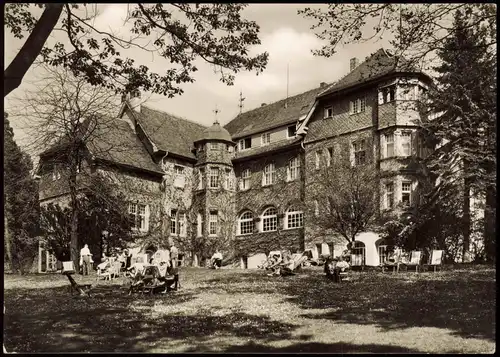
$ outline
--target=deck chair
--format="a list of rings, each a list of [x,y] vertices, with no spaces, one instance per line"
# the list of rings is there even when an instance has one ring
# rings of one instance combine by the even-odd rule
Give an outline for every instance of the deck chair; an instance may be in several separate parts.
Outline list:
[[[351,254],[350,261],[351,261],[350,263],[351,267],[361,267],[362,271],[364,269],[363,262],[363,255],[361,254]]]
[[[422,251],[417,250],[413,250],[410,254],[410,260],[404,264],[407,268],[410,267],[415,267],[415,271],[418,272],[420,266],[422,255]]]
[[[70,283],[70,293],[72,296],[74,291],[79,292],[82,296],[86,295],[90,297],[90,291],[92,284],[78,284],[71,275],[76,273],[73,261],[66,261],[68,262],[63,262],[63,269],[62,274],[66,275]]]
[[[442,267],[442,263],[444,251],[442,250],[432,250],[431,255],[429,260],[429,264],[427,264],[427,266],[431,266],[434,268],[434,272],[436,272],[437,266]]]

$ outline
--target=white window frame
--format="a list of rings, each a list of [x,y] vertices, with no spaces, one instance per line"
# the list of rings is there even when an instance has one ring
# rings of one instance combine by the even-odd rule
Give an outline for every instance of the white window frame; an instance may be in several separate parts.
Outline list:
[[[264,132],[261,136],[261,146],[269,145],[271,141],[271,133],[269,132],[265,133]]]
[[[244,211],[240,216],[238,220],[238,235],[245,235],[252,234],[254,231],[255,227],[253,214],[251,211]],[[250,217],[247,216],[249,215]]]
[[[179,165],[175,164],[177,165],[174,165],[174,173],[177,175],[184,175],[184,170],[185,170],[184,166]]]
[[[353,158],[353,166],[361,166],[366,164],[367,162],[367,146],[366,139],[361,139],[356,141],[352,142]],[[364,161],[361,163],[358,162],[358,158],[357,154],[361,154],[359,153],[364,152]]]
[[[129,215],[134,216],[134,224],[131,229],[142,232],[147,232],[149,229],[149,205],[145,204],[129,202],[129,206],[128,211]],[[143,209],[143,213],[141,213],[141,209]]]
[[[366,108],[366,97],[361,97],[350,101],[350,114],[357,114],[363,112],[365,112]]]
[[[327,167],[329,167],[331,166],[334,152],[334,148],[333,147],[329,147],[328,149],[327,147],[326,154],[327,156],[326,161]]]
[[[209,236],[217,236],[218,216],[218,211],[210,211],[209,216]]]
[[[61,165],[56,163],[56,164],[53,165],[52,176],[52,180],[55,181],[61,179]]]
[[[209,178],[209,188],[219,188],[219,183],[220,179],[219,174],[220,169],[217,167],[210,167]],[[216,175],[214,174],[215,172],[216,174]]]
[[[394,132],[390,133],[385,133],[384,136],[385,143],[384,144],[384,158],[388,158],[396,156],[395,155],[395,137]],[[392,153],[393,154],[389,155],[389,145],[391,145],[392,143]],[[392,141],[387,140],[392,137]]]
[[[296,128],[297,130],[296,125],[290,125],[288,126],[287,127],[287,139],[292,139],[296,137]],[[289,130],[292,126],[294,128],[294,132],[295,134],[292,136],[289,135]]]
[[[314,200],[314,214],[317,218],[319,215],[319,204],[318,200]]]
[[[210,150],[219,150],[220,147],[218,142],[211,142],[210,145]]]
[[[275,179],[276,172],[274,163],[270,163],[264,167],[263,175],[262,186],[269,186],[274,184],[276,177]]]
[[[242,151],[247,150],[251,148],[251,138],[250,138],[246,137],[248,138],[243,138],[238,141],[239,152],[240,151]],[[245,147],[245,143],[247,139],[248,140],[250,141],[250,145],[249,147]]]
[[[300,176],[300,161],[298,155],[290,160],[287,169],[287,180],[289,181],[293,181],[299,178]]]
[[[202,214],[198,212],[197,215],[197,237],[199,237],[203,236],[203,216]]]
[[[407,157],[412,155],[412,132],[410,131],[402,131],[400,135],[401,151],[401,156]],[[403,138],[408,138],[407,146],[408,152],[407,154],[405,151],[405,139]]]
[[[277,231],[278,220],[277,219],[277,209],[274,207],[267,207],[262,214],[261,219],[261,232],[268,232]]]
[[[243,190],[248,190],[250,187],[250,183],[251,173],[250,169],[246,169],[242,171],[240,183],[240,190],[245,191]]]
[[[295,209],[296,208],[292,207],[287,210],[286,215],[286,229],[291,229],[302,228],[304,223],[303,211]]]
[[[394,196],[394,182],[386,182],[384,187],[385,193],[385,207],[386,209],[390,209],[394,208],[394,201],[395,203]]]
[[[408,180],[405,180],[401,182],[401,203],[405,206],[411,206],[412,202],[412,182]],[[408,196],[408,203],[406,204],[404,203],[403,198],[406,193]],[[404,190],[406,184],[409,188],[408,190]]]
[[[179,233],[178,209],[171,209],[170,212],[170,235],[178,235]]]
[[[324,119],[331,118],[333,117],[333,106],[329,105],[331,106],[326,106],[324,109]]]
[[[321,150],[316,150],[315,153],[315,169],[318,170],[320,169],[321,155]]]

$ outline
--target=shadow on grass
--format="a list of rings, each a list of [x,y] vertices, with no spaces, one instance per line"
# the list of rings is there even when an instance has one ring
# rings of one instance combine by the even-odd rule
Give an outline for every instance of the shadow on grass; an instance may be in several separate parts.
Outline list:
[[[214,289],[222,289],[228,293],[280,293],[286,296],[287,300],[296,304],[303,309],[328,309],[328,312],[316,314],[306,312],[300,316],[315,319],[328,319],[346,323],[376,325],[387,330],[417,327],[433,327],[453,330],[453,334],[463,337],[473,337],[495,341],[495,326],[496,292],[495,271],[489,267],[480,267],[451,271],[422,273],[406,272],[397,274],[373,272],[365,272],[353,273],[351,282],[335,284],[325,278],[321,270],[305,270],[294,276],[286,277],[267,277],[263,270],[237,277],[237,283],[234,276],[222,275],[205,282]]]
[[[420,351],[397,346],[371,344],[361,345],[340,342],[338,343],[319,343],[315,342],[305,343],[297,343],[284,347],[272,347],[251,342],[245,345],[239,346],[232,346],[224,350],[224,352],[228,352],[243,353],[247,352],[264,353],[264,352],[271,353],[419,353]]]
[[[146,352],[158,345],[186,344],[196,349],[203,349],[211,346],[215,333],[219,336],[233,336],[263,342],[290,338],[294,325],[271,320],[267,317],[255,316],[239,312],[233,312],[220,316],[211,310],[198,310],[194,316],[190,311],[184,313],[154,315],[155,310],[166,308],[198,298],[192,293],[180,291],[163,295],[138,295],[128,296],[124,287],[110,285],[93,288],[94,297],[70,297],[66,287],[36,289],[19,289],[11,290],[6,294],[7,310],[5,317],[4,340],[8,351],[29,352]]]

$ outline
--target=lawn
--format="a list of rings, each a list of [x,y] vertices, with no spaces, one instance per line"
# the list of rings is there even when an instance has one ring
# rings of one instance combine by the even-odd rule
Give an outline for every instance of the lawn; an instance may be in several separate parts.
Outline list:
[[[495,346],[496,281],[494,267],[479,266],[424,273],[405,272],[397,274],[376,272],[354,272],[350,283],[335,284],[325,279],[320,268],[309,268],[291,277],[267,277],[263,271],[254,270],[183,268],[181,272],[181,290],[167,294],[127,296],[124,277],[111,282],[99,281],[96,285],[95,278],[76,276],[77,281],[89,280],[94,283],[93,297],[69,297],[67,278],[59,274],[18,276],[4,275],[4,302],[6,309],[4,321],[4,343],[8,352],[261,352],[396,353],[493,353]]]

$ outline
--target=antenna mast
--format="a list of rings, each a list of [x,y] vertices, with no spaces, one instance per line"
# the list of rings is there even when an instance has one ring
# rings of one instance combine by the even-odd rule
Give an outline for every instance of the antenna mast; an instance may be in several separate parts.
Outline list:
[[[242,109],[244,105],[243,106],[243,101],[247,98],[242,97],[242,90],[240,90],[240,94],[239,103],[238,108],[239,106],[239,114],[243,113],[242,112]]]
[[[289,65],[287,62],[287,88],[285,104],[285,108],[289,107],[288,106],[289,87]]]

